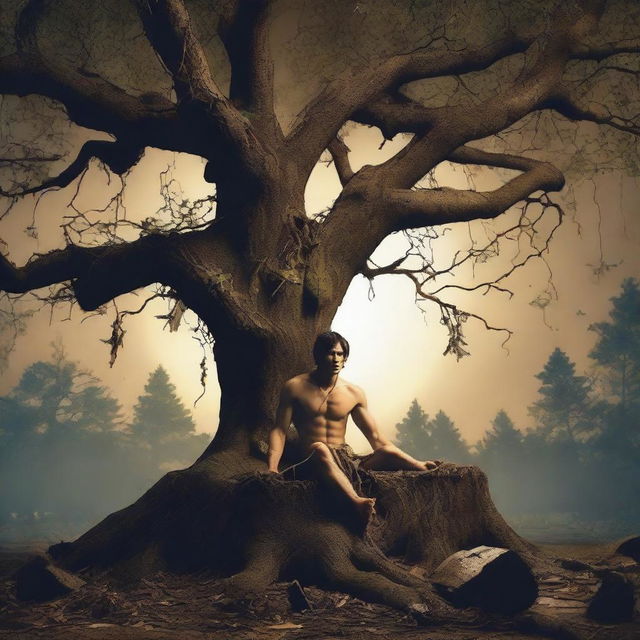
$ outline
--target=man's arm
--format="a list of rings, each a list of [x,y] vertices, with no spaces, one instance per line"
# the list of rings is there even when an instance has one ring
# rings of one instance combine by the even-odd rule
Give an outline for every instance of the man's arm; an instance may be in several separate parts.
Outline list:
[[[390,441],[380,433],[375,420],[368,409],[366,396],[362,389],[355,387],[357,403],[351,413],[351,415],[356,425],[365,436],[374,451],[381,447],[391,445]]]
[[[292,403],[293,398],[290,382],[287,382],[282,389],[275,419],[275,424],[269,435],[269,445],[267,457],[268,467],[270,472],[278,473],[278,466],[284,449],[286,438],[286,433],[291,423],[293,406]]]

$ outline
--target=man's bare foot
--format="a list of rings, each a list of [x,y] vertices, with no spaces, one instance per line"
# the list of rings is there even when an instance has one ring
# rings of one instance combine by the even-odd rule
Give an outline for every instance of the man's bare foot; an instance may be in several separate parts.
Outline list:
[[[432,460],[428,460],[424,463],[425,469],[429,471],[435,469],[442,464],[442,460],[438,460],[430,461]]]
[[[375,498],[363,498],[359,497],[354,502],[364,530],[366,528],[375,513]]]

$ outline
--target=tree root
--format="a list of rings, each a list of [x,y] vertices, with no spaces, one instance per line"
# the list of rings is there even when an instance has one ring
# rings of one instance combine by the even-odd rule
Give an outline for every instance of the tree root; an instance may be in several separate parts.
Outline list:
[[[535,549],[510,530],[491,502],[484,474],[476,468],[445,465],[433,472],[363,472],[362,487],[365,494],[377,498],[378,519],[364,535],[358,529],[357,517],[346,504],[309,481],[288,481],[277,475],[252,472],[236,479],[219,478],[203,463],[184,471],[168,474],[131,506],[110,516],[75,542],[56,545],[49,552],[67,569],[109,569],[115,575],[132,579],[160,570],[187,572],[206,569],[221,578],[223,587],[232,597],[243,598],[263,592],[273,581],[297,579],[301,584],[316,584],[329,589],[343,591],[368,601],[385,604],[422,617],[422,621],[474,619],[474,615],[454,610],[436,594],[429,583],[392,561],[387,554],[401,557],[408,564],[419,564],[423,575],[455,551],[483,544],[507,547],[535,559]]]

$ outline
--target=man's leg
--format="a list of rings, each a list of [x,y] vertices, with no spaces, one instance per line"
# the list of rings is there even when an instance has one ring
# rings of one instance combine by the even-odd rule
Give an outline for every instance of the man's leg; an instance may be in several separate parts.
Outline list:
[[[325,443],[319,442],[314,442],[310,448],[316,461],[316,466],[322,480],[326,482],[331,488],[340,492],[348,498],[354,505],[359,515],[363,520],[365,525],[374,513],[375,499],[362,497],[357,494],[347,477],[339,467],[335,461],[329,448]]]
[[[381,447],[375,451],[361,464],[362,468],[370,470],[383,470],[387,471],[406,470],[415,470],[422,471],[435,469],[440,463],[440,461],[421,461],[414,458],[394,445],[390,444]]]

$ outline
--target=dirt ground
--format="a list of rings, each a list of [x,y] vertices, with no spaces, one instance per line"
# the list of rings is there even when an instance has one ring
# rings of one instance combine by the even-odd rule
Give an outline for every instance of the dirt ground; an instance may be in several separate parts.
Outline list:
[[[418,626],[410,616],[383,606],[369,604],[343,594],[322,591],[313,587],[304,587],[304,594],[313,609],[293,612],[291,593],[300,594],[296,586],[276,585],[263,597],[243,602],[229,600],[222,593],[217,581],[205,575],[180,576],[161,574],[129,586],[98,579],[89,582],[77,591],[47,603],[21,602],[15,598],[15,584],[11,577],[33,550],[5,549],[0,552],[0,639],[23,640],[254,640],[346,640],[366,638],[389,640],[400,637],[404,640],[533,640],[540,638],[573,638],[595,640],[631,640],[640,638],[640,612],[638,608],[638,587],[640,583],[640,565],[630,558],[613,554],[616,545],[608,544],[539,545],[549,557],[571,559],[563,568],[541,576],[539,598],[531,608],[516,617],[503,618],[477,613],[472,622],[453,622],[438,626]],[[585,617],[586,607],[598,587],[600,571],[612,569],[625,574],[636,584],[636,610],[633,622],[614,625],[599,625]]]

